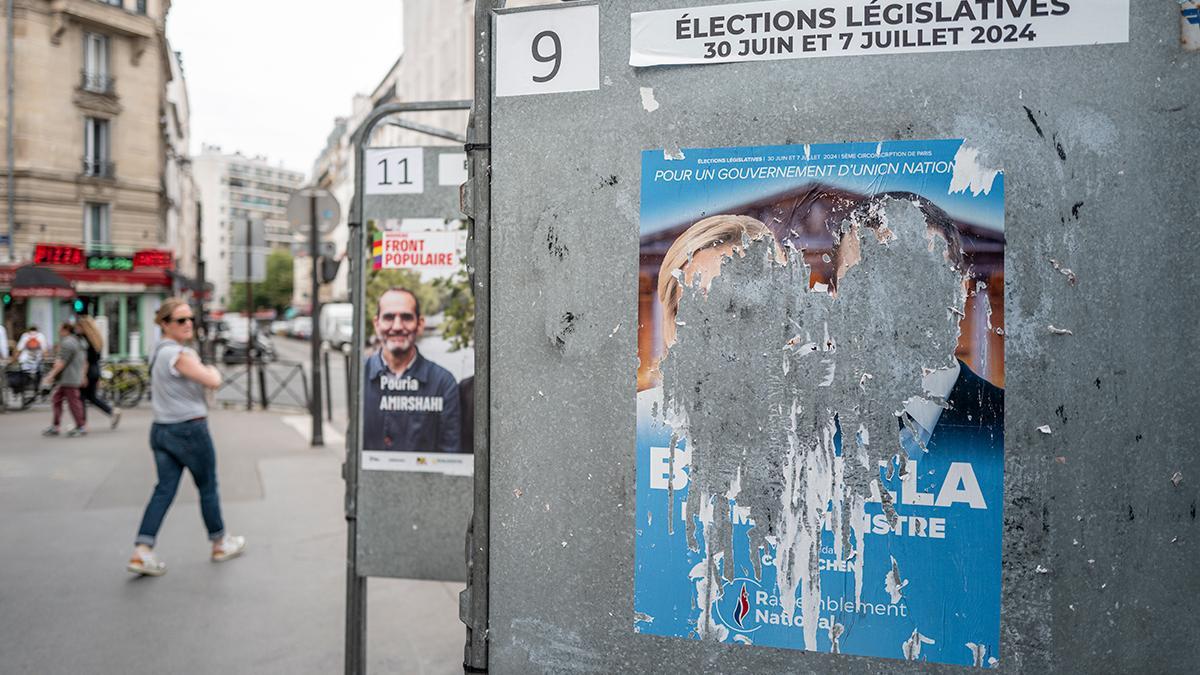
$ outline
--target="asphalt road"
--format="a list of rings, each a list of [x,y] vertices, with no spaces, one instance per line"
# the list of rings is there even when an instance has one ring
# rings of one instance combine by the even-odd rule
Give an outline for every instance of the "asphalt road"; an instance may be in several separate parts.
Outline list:
[[[330,673],[342,670],[345,531],[340,443],[311,449],[306,436],[309,417],[273,413],[213,410],[210,421],[217,451],[224,515],[229,530],[248,537],[246,556],[221,564],[210,563],[194,487],[186,477],[160,534],[158,551],[169,567],[162,578],[137,578],[124,571],[142,509],[155,480],[147,442],[150,414],[145,403],[127,412],[119,429],[113,432],[93,413],[90,434],[83,438],[43,438],[38,433],[49,421],[46,407],[0,415],[0,536],[8,544],[0,566],[0,673]],[[374,579],[369,581],[368,658],[371,673],[460,673],[464,630],[457,617],[460,584]]]

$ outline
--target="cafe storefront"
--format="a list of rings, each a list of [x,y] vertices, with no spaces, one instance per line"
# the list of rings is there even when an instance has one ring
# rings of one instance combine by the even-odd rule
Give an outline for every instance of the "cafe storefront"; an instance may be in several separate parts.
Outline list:
[[[0,295],[3,299],[0,318],[13,342],[27,326],[36,325],[52,344],[57,338],[57,325],[79,314],[94,316],[105,337],[105,357],[121,360],[146,359],[149,347],[158,340],[158,328],[153,322],[154,313],[172,290],[172,279],[167,272],[174,267],[172,251],[153,249],[135,251],[107,250],[86,250],[77,246],[46,243],[36,245],[32,264],[51,270],[70,282],[73,292],[66,297],[62,294],[39,293],[37,289],[12,289],[17,269],[29,262],[0,266]]]

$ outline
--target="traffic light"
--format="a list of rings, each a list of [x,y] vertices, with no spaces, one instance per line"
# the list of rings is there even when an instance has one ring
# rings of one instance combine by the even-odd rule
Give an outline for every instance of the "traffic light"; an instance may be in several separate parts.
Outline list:
[[[85,308],[85,304],[83,300],[78,298],[74,300],[73,307],[75,314],[82,314]]]
[[[0,299],[2,302],[3,306],[7,306],[11,304],[12,300],[12,297],[10,293],[4,293]]]

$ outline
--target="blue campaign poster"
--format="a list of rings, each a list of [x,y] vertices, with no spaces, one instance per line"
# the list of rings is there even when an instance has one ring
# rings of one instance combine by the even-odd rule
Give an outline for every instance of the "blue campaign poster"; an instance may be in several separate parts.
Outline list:
[[[1004,175],[960,139],[645,151],[642,161],[636,484],[635,631],[660,636],[995,668],[999,654],[1003,483]],[[671,313],[664,321],[662,281],[679,271],[666,264],[673,243],[697,223],[718,213],[751,218],[769,230],[778,243],[802,251],[818,291],[837,273],[826,254],[838,245],[841,224],[857,210],[884,198],[930,202],[949,218],[961,239],[966,290],[954,368],[939,394],[945,402],[923,427],[896,427],[900,443],[909,450],[905,470],[879,465],[879,483],[894,503],[895,520],[886,515],[882,498],[866,502],[852,537],[862,559],[841,551],[829,527],[820,533],[819,598],[805,605],[780,598],[777,540],[751,552],[753,523],[731,498],[727,514],[732,523],[733,569],[721,568],[719,593],[704,586],[712,581],[702,573],[709,561],[702,514],[687,513],[690,461],[686,415],[665,415],[662,368],[671,368],[665,356],[676,329]],[[689,543],[688,519],[697,533]],[[841,429],[833,440],[841,453]],[[923,436],[919,445],[905,434]],[[762,563],[757,573],[751,556]]]

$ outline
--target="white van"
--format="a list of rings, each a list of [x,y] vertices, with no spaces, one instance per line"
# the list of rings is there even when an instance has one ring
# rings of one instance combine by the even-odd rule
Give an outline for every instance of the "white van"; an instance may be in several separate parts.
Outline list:
[[[331,303],[321,306],[320,326],[321,338],[337,349],[349,347],[354,335],[352,303]]]

